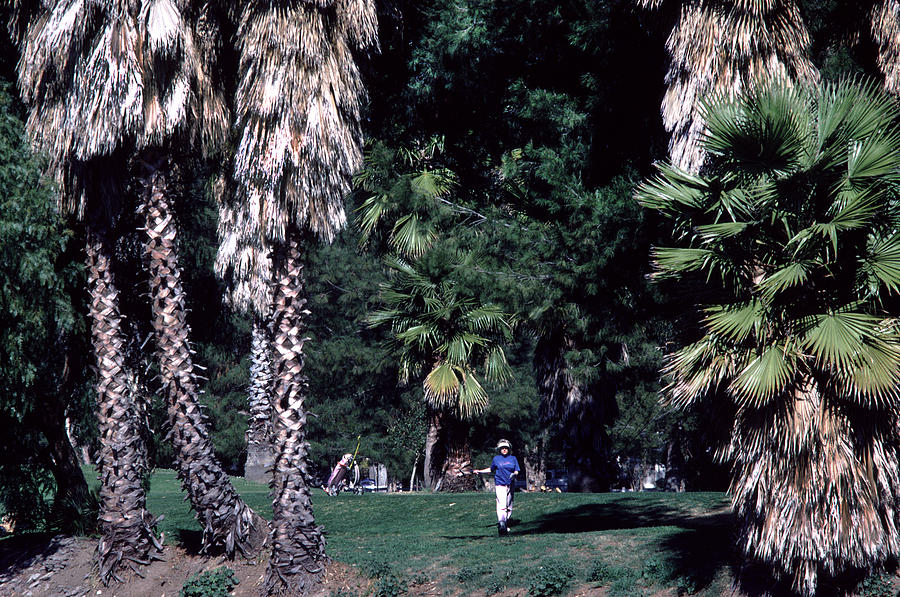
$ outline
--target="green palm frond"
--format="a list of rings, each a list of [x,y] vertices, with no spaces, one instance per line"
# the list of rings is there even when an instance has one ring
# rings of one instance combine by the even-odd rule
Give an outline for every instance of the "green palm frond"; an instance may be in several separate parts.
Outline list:
[[[900,140],[896,133],[880,133],[860,140],[853,140],[847,163],[847,175],[849,182],[853,185],[868,182],[866,179],[876,178],[881,180],[892,179],[896,178],[900,163]]]
[[[472,329],[479,332],[494,332],[503,334],[507,338],[511,337],[511,328],[509,316],[505,313],[496,305],[489,304],[474,308],[465,313],[465,320]]]
[[[657,271],[654,275],[658,277],[678,277],[687,273],[701,271],[706,273],[708,280],[718,274],[721,280],[734,280],[738,278],[739,269],[728,255],[715,250],[703,248],[681,248],[675,247],[665,248],[659,247],[652,251],[651,256]]]
[[[426,400],[434,406],[440,408],[451,407],[459,396],[462,385],[462,380],[459,374],[460,368],[447,362],[440,362],[427,375],[423,383]]]
[[[763,303],[757,300],[753,300],[743,304],[733,305],[718,305],[707,308],[704,323],[709,332],[718,336],[722,336],[728,340],[740,344],[753,332],[757,332],[764,325],[766,312]]]
[[[723,222],[719,223],[711,224],[697,226],[695,229],[697,233],[704,241],[709,242],[726,238],[736,237],[745,232],[750,224],[746,222]]]
[[[461,385],[458,399],[459,403],[458,407],[458,411],[465,420],[477,414],[484,412],[488,405],[488,396],[472,370],[468,369],[464,373],[463,381]]]
[[[866,343],[860,348],[855,365],[851,370],[841,375],[846,395],[867,406],[896,406],[900,397],[900,351],[897,347],[898,340],[895,336],[888,341]]]
[[[810,273],[815,266],[814,262],[806,260],[791,263],[784,267],[773,272],[758,283],[758,286],[765,296],[769,298],[773,297],[777,294],[791,288],[802,287],[809,279]]]
[[[879,339],[878,327],[882,319],[865,313],[847,311],[812,316],[810,328],[802,339],[802,346],[811,352],[819,361],[840,371],[850,371],[858,365],[861,352],[865,346],[877,343]]]
[[[509,365],[504,352],[500,347],[493,347],[486,352],[484,363],[485,378],[490,381],[503,383],[512,378],[512,370]]]
[[[455,364],[462,364],[467,362],[470,358],[475,348],[485,346],[489,340],[476,334],[461,331],[456,334],[444,345],[438,348],[439,353],[445,354],[448,361]]]
[[[371,195],[365,199],[361,205],[356,209],[356,213],[359,214],[358,227],[361,233],[361,237],[360,242],[362,243],[369,239],[373,234],[382,218],[395,207],[386,193]]]
[[[746,365],[737,375],[732,382],[730,388],[739,402],[757,408],[763,407],[778,394],[786,390],[788,385],[793,379],[796,372],[796,360],[786,345],[774,345],[765,348],[762,352],[752,357]]]
[[[666,164],[658,164],[659,173],[639,186],[635,194],[636,200],[645,207],[657,210],[669,215],[680,214],[686,210],[701,210],[707,202],[710,192],[707,182],[698,176],[685,172]]]
[[[432,224],[419,218],[418,214],[408,214],[398,218],[391,232],[390,244],[401,253],[414,258],[422,255],[433,243],[437,236]]]
[[[806,111],[792,111],[791,107],[803,99],[804,93],[800,88],[776,87],[754,92],[712,110],[711,105],[719,106],[722,98],[714,98],[703,108],[708,130],[704,138],[704,148],[711,154],[720,159],[732,169],[737,169],[754,174],[765,172],[776,174],[788,172],[797,168],[801,162],[804,137],[808,132],[809,124]]]
[[[900,292],[900,234],[895,234],[886,238],[870,240],[868,251],[862,266],[864,272],[874,277],[891,292]]]
[[[417,195],[430,200],[441,197],[451,192],[456,183],[456,176],[450,169],[441,169],[431,170],[425,169],[418,174],[413,176],[410,181],[411,190]]]

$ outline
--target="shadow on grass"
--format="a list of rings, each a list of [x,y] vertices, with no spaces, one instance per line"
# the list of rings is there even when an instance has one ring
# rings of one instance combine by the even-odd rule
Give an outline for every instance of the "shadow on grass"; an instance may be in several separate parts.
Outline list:
[[[658,583],[678,583],[679,591],[688,594],[697,593],[709,588],[723,571],[728,571],[737,594],[747,597],[796,597],[797,593],[791,590],[791,579],[774,577],[770,566],[746,558],[738,546],[737,522],[730,511],[695,514],[657,502],[652,504],[619,501],[605,504],[588,504],[544,515],[530,522],[522,524],[518,532],[522,534],[599,532],[612,530],[647,529],[660,528],[657,553],[642,554],[641,570],[634,570],[635,578],[642,577]],[[820,573],[817,597],[840,597],[850,595],[865,577],[865,572],[852,570],[835,577]]]
[[[742,560],[735,546],[735,532],[734,519],[730,512],[695,514],[661,503],[630,503],[625,500],[602,504],[589,504],[548,514],[521,526],[519,532],[523,534],[600,532],[612,530],[647,529],[660,528],[659,554],[648,554],[641,563],[642,568],[634,573],[662,582],[676,581],[690,593],[697,592],[709,587],[722,569],[733,569]]]

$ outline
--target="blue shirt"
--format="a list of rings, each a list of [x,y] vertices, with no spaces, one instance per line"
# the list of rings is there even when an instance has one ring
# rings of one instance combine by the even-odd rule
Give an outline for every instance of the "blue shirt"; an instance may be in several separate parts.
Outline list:
[[[504,456],[500,455],[495,455],[492,461],[491,470],[495,476],[495,485],[507,486],[511,485],[511,481],[512,473],[520,471],[519,463],[515,456],[511,455]]]

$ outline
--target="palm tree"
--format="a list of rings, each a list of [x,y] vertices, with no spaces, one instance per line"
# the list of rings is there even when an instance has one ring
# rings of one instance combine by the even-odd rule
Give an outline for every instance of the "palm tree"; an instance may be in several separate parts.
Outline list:
[[[236,112],[239,135],[234,174],[238,201],[247,204],[263,240],[258,246],[272,246],[273,291],[272,330],[275,350],[273,399],[276,458],[273,477],[272,555],[264,584],[269,595],[300,594],[320,577],[325,559],[324,538],[314,520],[306,478],[307,466],[304,401],[307,384],[303,372],[304,315],[302,250],[313,235],[329,242],[345,223],[343,196],[349,189],[349,178],[362,162],[360,112],[364,90],[353,52],[367,49],[376,43],[376,14],[372,0],[290,1],[276,4],[255,0],[244,6],[237,36],[240,54]]]
[[[208,151],[221,142],[227,129],[227,111],[207,68],[213,53],[215,36],[208,6],[162,0],[133,3],[122,0],[100,4],[60,0],[32,19],[25,38],[18,83],[32,107],[27,126],[37,148],[50,156],[52,168],[61,181],[63,205],[81,215],[88,211],[88,253],[91,288],[104,293],[92,313],[108,320],[98,325],[112,330],[111,320],[119,318],[113,283],[101,270],[109,267],[108,251],[94,215],[110,211],[109,196],[121,204],[121,192],[102,195],[96,190],[111,186],[102,179],[127,170],[123,156],[133,157],[131,164],[139,167],[142,192],[140,211],[146,217],[146,256],[151,278],[152,308],[163,388],[167,404],[180,477],[203,529],[204,547],[223,546],[227,552],[254,553],[265,540],[264,521],[244,504],[216,460],[198,401],[199,390],[194,376],[176,248],[176,232],[170,187],[171,148],[196,141]],[[101,362],[100,402],[105,403],[103,375],[122,375],[118,364]],[[122,345],[106,336],[94,339],[116,353]],[[107,412],[121,414],[127,411],[112,406]],[[121,401],[118,391],[108,399]]]
[[[895,199],[900,186],[900,134],[895,124],[899,112],[893,101],[873,88],[845,82],[809,90],[789,89],[750,90],[731,102],[721,99],[703,113],[710,133],[702,146],[709,155],[708,171],[698,176],[671,165],[662,165],[658,175],[639,186],[637,200],[673,220],[678,247],[654,250],[657,275],[697,286],[700,337],[671,355],[663,372],[671,379],[664,396],[679,408],[714,404],[732,413],[730,439],[719,453],[733,463],[732,503],[742,525],[741,545],[747,553],[792,578],[796,591],[812,596],[820,575],[875,565],[900,553],[895,505],[900,497],[897,388],[900,381],[900,327],[896,318],[896,293],[900,286],[900,207]]]
[[[699,170],[704,158],[701,148],[701,140],[705,126],[701,112],[701,103],[704,98],[723,93],[736,94],[751,86],[763,86],[778,81],[791,84],[816,82],[819,74],[808,58],[810,38],[796,3],[792,0],[682,0],[679,19],[667,41],[670,63],[666,77],[667,89],[662,102],[662,114],[665,127],[670,132],[669,155],[673,164],[693,173]],[[643,7],[658,7],[664,0],[636,0]]]
[[[272,304],[272,264],[267,249],[261,245],[262,238],[258,229],[258,219],[251,216],[246,203],[235,203],[226,196],[221,179],[215,192],[220,198],[218,231],[220,239],[215,265],[216,273],[228,282],[226,300],[236,311],[250,314],[252,320],[250,380],[248,392],[248,407],[250,419],[246,435],[247,451],[245,478],[256,481],[263,481],[274,464],[273,433],[273,410],[270,395],[272,383],[272,370],[271,339],[267,325]]]
[[[398,357],[400,379],[404,384],[414,379],[422,379],[425,401],[428,408],[428,428],[425,447],[425,481],[432,489],[459,490],[474,489],[474,479],[466,476],[472,472],[471,455],[464,422],[484,412],[488,405],[488,396],[477,377],[476,368],[482,366],[486,380],[502,382],[512,375],[500,342],[511,338],[511,318],[493,305],[482,305],[463,295],[448,274],[435,281],[422,271],[421,262],[409,262],[399,257],[390,257],[385,261],[392,275],[391,282],[382,286],[381,298],[384,308],[373,312],[368,319],[369,326],[389,328],[392,353]]]

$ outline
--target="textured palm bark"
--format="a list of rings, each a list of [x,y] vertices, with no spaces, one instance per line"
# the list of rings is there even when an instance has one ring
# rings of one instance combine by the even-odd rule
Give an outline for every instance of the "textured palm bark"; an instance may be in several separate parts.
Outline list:
[[[303,372],[304,317],[310,313],[305,308],[300,245],[295,233],[276,255],[273,324],[275,353],[274,366],[274,429],[277,454],[271,488],[273,492],[272,553],[265,579],[265,593],[270,596],[306,594],[320,579],[327,559],[322,529],[315,523],[308,484],[307,445],[305,434],[306,418],[303,404],[308,384]]]
[[[267,523],[243,502],[215,457],[205,418],[199,403],[199,391],[194,372],[180,268],[177,259],[175,222],[168,196],[167,163],[165,158],[154,160],[152,156],[145,156],[142,178],[143,192],[141,210],[146,220],[145,254],[150,276],[151,305],[163,393],[166,399],[171,436],[178,468],[178,476],[203,529],[202,542],[204,552],[214,549],[224,548],[226,555],[232,556],[238,551],[246,556],[256,555],[264,544],[267,534]]]
[[[251,346],[250,382],[248,391],[249,425],[246,433],[247,457],[245,465],[245,479],[261,482],[269,480],[269,471],[274,466],[273,429],[273,411],[270,395],[272,384],[272,361],[270,349],[271,343],[261,318],[255,317],[252,331]]]
[[[445,451],[446,456],[441,470],[440,491],[449,492],[463,492],[476,490],[477,480],[473,473],[471,449],[468,439],[468,425],[453,415],[448,413],[445,417],[444,434]]]
[[[113,281],[109,257],[101,240],[89,231],[86,246],[92,339],[98,370],[98,420],[100,443],[97,466],[101,482],[99,497],[100,506],[98,527],[101,537],[98,547],[100,579],[107,585],[111,580],[124,581],[122,573],[127,570],[140,574],[138,567],[149,563],[161,551],[161,545],[154,532],[155,521],[145,508],[146,498],[142,483],[146,468],[145,448],[139,430],[134,387],[124,360],[124,342],[118,305],[118,292]]]
[[[425,440],[423,479],[425,487],[431,490],[436,490],[442,467],[444,455],[440,445],[440,439],[442,435],[444,424],[444,412],[428,408],[426,437]]]

